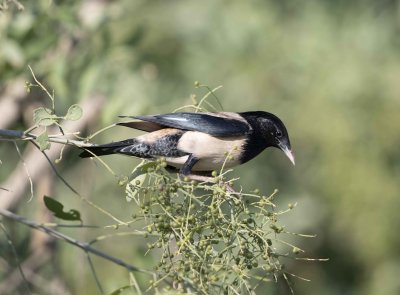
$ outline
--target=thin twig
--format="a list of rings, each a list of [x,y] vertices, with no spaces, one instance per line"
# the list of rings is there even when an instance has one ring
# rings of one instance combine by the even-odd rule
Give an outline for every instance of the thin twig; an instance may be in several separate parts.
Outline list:
[[[44,156],[59,179],[75,194],[90,205],[113,219],[117,222],[124,224],[124,222],[120,220],[108,212],[98,206],[86,198],[81,195],[60,175],[52,162],[45,152],[41,151]],[[25,134],[24,132],[13,130],[0,129],[0,141],[2,137],[7,137],[6,140],[10,137],[14,139],[15,143],[15,139],[28,140],[37,148],[40,149],[35,140],[37,136],[32,134]],[[71,140],[63,138],[51,137],[53,138],[48,138],[50,142],[60,143],[66,145],[66,144],[81,147],[87,147],[93,145],[81,141]],[[111,173],[115,176],[115,173],[104,163],[105,167],[109,169]],[[23,164],[26,171],[26,165],[24,161]],[[32,182],[31,177],[29,177],[30,183]]]
[[[130,271],[135,271],[153,275],[151,271],[139,268],[107,254],[90,246],[88,243],[79,241],[72,238],[62,233],[48,227],[39,224],[31,220],[29,220],[10,211],[6,210],[0,208],[0,215],[6,217],[23,224],[35,229],[43,232],[51,236],[64,241],[77,247],[83,250],[88,253],[91,253],[100,257],[123,267]]]
[[[54,92],[53,95],[50,94],[48,90],[44,87],[36,77],[34,73],[32,68],[31,68],[29,64],[28,66],[29,70],[30,70],[35,82],[38,84],[43,91],[45,91],[45,92],[51,100],[52,102],[52,110],[56,109],[55,108]]]
[[[120,220],[107,211],[100,207],[95,204],[88,199],[84,197],[78,192],[63,178],[54,165],[51,161],[50,159],[44,151],[41,151],[42,155],[43,154],[50,165],[52,169],[57,176],[70,190],[82,200],[89,204],[91,206],[108,216],[114,220],[119,223],[124,223],[124,222]],[[33,141],[31,141],[34,146],[40,150],[40,147]]]
[[[17,143],[18,142],[14,141],[14,144],[17,152],[20,158],[21,162],[23,165],[30,183],[30,191],[31,195],[28,201],[29,202],[33,199],[34,195],[33,188],[33,184],[32,179],[25,161],[24,160]]]
[[[25,140],[35,140],[37,137],[37,135],[30,133],[31,132],[26,133],[22,131],[16,130],[0,129],[0,140],[12,138],[14,139]],[[89,147],[93,145],[94,144],[87,143],[83,141],[75,140],[64,138],[56,137],[56,135],[47,135],[49,136],[48,141],[53,143],[57,143],[61,144],[74,146],[81,147]]]
[[[88,261],[89,263],[90,268],[95,279],[96,283],[97,286],[101,294],[104,294],[104,291],[101,285],[98,275],[97,276],[96,270],[93,263],[91,258],[89,254],[89,253],[86,252]]]
[[[0,137],[7,137],[23,139],[25,138],[24,133],[23,131],[13,130],[4,129],[0,129]]]
[[[15,247],[12,242],[11,238],[8,233],[2,222],[0,222],[0,227],[3,231],[7,239],[11,249],[16,261],[18,268],[19,271],[24,282],[24,286],[29,294],[32,294],[31,290],[30,290],[28,281],[22,269]]]

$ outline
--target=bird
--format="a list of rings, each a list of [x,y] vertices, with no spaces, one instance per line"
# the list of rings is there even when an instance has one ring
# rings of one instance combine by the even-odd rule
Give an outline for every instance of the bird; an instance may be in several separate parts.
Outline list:
[[[246,112],[179,112],[154,115],[134,116],[118,116],[125,119],[135,119],[135,121],[121,122],[117,125],[148,132],[140,136],[120,141],[85,147],[83,152],[79,156],[84,158],[114,154],[120,154],[147,159],[155,159],[164,158],[169,168],[177,170],[184,176],[194,174],[208,174],[223,168],[231,168],[245,163],[259,155],[265,148],[272,147],[280,149],[294,165],[295,159],[292,151],[288,133],[284,123],[274,114],[263,111],[250,111]]]

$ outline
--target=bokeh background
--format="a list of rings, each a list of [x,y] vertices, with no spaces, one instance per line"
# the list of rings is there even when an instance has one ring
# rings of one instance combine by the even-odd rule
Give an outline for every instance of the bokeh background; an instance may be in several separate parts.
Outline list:
[[[13,1],[3,1],[0,17],[0,103],[12,98],[18,101],[16,116],[0,128],[23,129],[28,128],[33,106],[50,102],[37,88],[28,94],[24,90],[24,81],[32,81],[28,63],[43,83],[55,92],[57,109],[63,114],[72,103],[79,103],[93,96],[105,97],[104,107],[86,129],[92,132],[116,121],[119,114],[145,114],[169,112],[191,102],[190,95],[203,96],[207,90],[193,87],[195,81],[214,87],[224,85],[217,94],[226,111],[267,110],[280,116],[288,128],[296,155],[296,166],[292,167],[281,152],[269,149],[255,160],[236,169],[235,174],[241,177],[240,183],[247,189],[258,188],[267,194],[279,188],[278,206],[285,209],[289,202],[298,204],[295,210],[284,216],[282,222],[289,231],[317,235],[314,239],[289,237],[312,258],[329,258],[329,262],[311,262],[287,261],[287,269],[312,281],[295,280],[296,294],[400,294],[400,151],[400,1],[334,1],[330,0],[290,1],[190,1],[98,0],[76,1],[21,1],[23,11]],[[35,270],[34,284],[39,293],[93,294],[98,292],[85,255],[71,246],[60,243],[51,247],[55,252],[50,261]],[[117,182],[103,167],[77,157],[78,151],[70,150],[58,167],[63,176],[78,190],[123,220],[128,220],[133,211]],[[145,242],[142,238],[119,237],[96,244],[100,248],[143,268],[154,262],[143,256]],[[55,177],[48,183],[53,195],[67,207],[80,209],[86,224],[111,224],[110,220],[80,201]],[[106,293],[127,284],[128,278],[124,270],[94,257],[94,262]],[[36,249],[31,231],[9,222],[10,234],[23,261]],[[5,182],[20,159],[13,144],[2,142],[0,146],[0,181]],[[43,216],[40,188],[35,187],[35,198],[28,204],[29,192],[13,210],[36,221]],[[10,280],[9,275],[15,264],[3,234],[1,238],[0,280]],[[105,160],[119,175],[127,174],[139,161],[122,157],[112,157]],[[94,138],[99,143],[133,136],[132,130],[113,128]],[[88,241],[99,233],[93,230],[64,229],[66,233]],[[288,294],[284,284],[271,284],[258,294]],[[24,293],[18,286],[13,292]],[[9,113],[3,108],[0,114]]]

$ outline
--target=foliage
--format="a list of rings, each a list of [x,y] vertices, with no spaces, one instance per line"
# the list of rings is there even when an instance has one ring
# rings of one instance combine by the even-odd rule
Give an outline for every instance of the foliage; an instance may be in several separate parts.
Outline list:
[[[226,180],[226,172],[220,176],[214,171],[213,183],[203,182],[199,183],[186,177],[183,179],[174,177],[163,168],[167,165],[163,158],[156,162],[151,162],[135,168],[144,174],[138,174],[134,172],[135,177],[127,186],[128,200],[133,200],[140,209],[140,216],[134,216],[134,221],[144,220],[148,233],[144,236],[151,241],[148,244],[149,251],[153,249],[161,249],[160,260],[156,268],[157,280],[151,284],[156,289],[166,281],[171,281],[174,288],[183,291],[193,291],[197,294],[251,294],[261,282],[275,281],[282,273],[287,280],[286,272],[280,258],[290,256],[290,251],[296,254],[304,251],[289,244],[279,236],[287,231],[277,223],[278,216],[286,212],[276,211],[274,202],[275,192],[269,196],[260,195],[256,190],[252,193],[238,192],[231,189],[235,179]],[[275,244],[282,244],[291,251],[279,250]],[[289,210],[293,208],[291,204]]]
[[[154,279],[145,284],[159,292],[159,288],[163,288],[163,292],[175,291],[187,293],[195,292],[201,294],[252,294],[261,283],[275,281],[282,275],[289,284],[288,275],[306,280],[285,270],[280,258],[296,255],[304,251],[280,238],[279,234],[290,233],[277,223],[279,216],[294,208],[291,203],[288,210],[275,212],[274,198],[277,191],[268,196],[261,195],[258,190],[248,193],[243,192],[242,188],[237,192],[232,188],[237,179],[225,177],[232,170],[224,171],[224,165],[234,158],[227,152],[224,164],[219,172],[213,170],[212,177],[207,177],[200,183],[186,176],[182,180],[179,174],[175,177],[166,170],[167,163],[164,157],[154,162],[145,161],[134,170],[129,177],[120,177],[119,184],[123,185],[126,181],[126,197],[128,201],[134,200],[139,209],[140,215],[135,215],[130,223],[144,221],[147,231],[142,237],[153,240],[148,243],[148,252],[155,248],[161,248],[161,258],[153,273],[121,262],[116,262],[131,271],[138,271],[152,273]],[[69,140],[60,120],[79,120],[82,115],[82,108],[75,104],[70,106],[65,116],[58,116],[55,112],[55,98],[37,78],[30,67],[35,84],[26,82],[28,93],[32,87],[40,87],[51,101],[51,109],[43,106],[33,110],[33,125],[24,132],[0,129],[0,138],[7,136],[14,136],[14,143],[18,140],[28,140],[40,149],[42,153],[51,148],[51,142],[72,145],[78,148],[85,148],[92,135],[86,138],[75,137],[79,140]],[[98,251],[83,243],[0,208],[0,215],[13,219],[55,237],[60,238],[78,247],[114,262],[116,258]],[[44,195],[43,200],[46,207],[56,217],[65,221],[82,221],[81,213],[76,208],[65,212],[63,203]],[[212,89],[195,81],[195,87],[204,87],[209,91],[198,101],[193,95],[192,100],[193,104],[184,106],[176,110],[191,108],[196,112],[208,110],[204,105],[217,110],[207,99],[213,98],[222,107],[215,93],[220,87]],[[53,164],[49,161],[50,166],[54,169],[61,180],[77,195],[94,208],[118,221],[121,225],[126,224],[107,211],[84,198],[58,174]],[[49,135],[47,129],[54,125],[62,132],[60,136]],[[116,175],[107,164],[95,156],[115,177]],[[100,292],[102,288],[89,258]],[[283,252],[276,244],[280,244],[292,250]],[[28,287],[22,267],[20,271]],[[136,290],[140,293],[140,286],[133,284]],[[121,292],[126,287],[122,287],[114,292]],[[95,133],[102,133],[106,128]],[[33,134],[39,130],[40,135]],[[309,261],[314,259],[301,258]],[[62,159],[61,155],[56,164]],[[4,228],[8,239],[12,243]],[[136,229],[134,233],[141,233]],[[32,181],[27,173],[32,186]],[[290,285],[289,289],[294,292]]]
[[[398,35],[399,25],[399,1],[263,1],[118,1],[18,1],[25,7],[22,12],[10,1],[5,0],[9,9],[0,11],[0,103],[12,81],[31,80],[28,63],[33,67],[39,79],[56,90],[58,116],[64,116],[70,106],[93,94],[100,93],[109,99],[106,108],[99,116],[98,126],[89,127],[94,130],[115,122],[118,115],[163,113],[190,102],[191,82],[198,80],[210,85],[225,85],[220,94],[226,110],[239,111],[260,109],[278,114],[288,127],[297,159],[295,169],[289,169],[278,153],[268,150],[255,160],[234,170],[233,177],[240,175],[244,191],[257,187],[265,193],[280,187],[280,203],[298,201],[297,210],[282,216],[282,222],[294,231],[317,233],[317,239],[295,241],[313,257],[331,257],[330,263],[300,264],[287,260],[288,269],[312,279],[312,283],[297,282],[296,289],[301,294],[400,294],[398,261],[400,237],[392,230],[400,225],[397,209],[400,205],[398,180],[400,175],[399,136],[400,90],[398,86],[400,64]],[[80,161],[73,151],[57,166],[66,178],[80,190],[93,196],[96,202],[124,220],[129,220],[137,209],[116,198],[122,193],[114,178],[90,162]],[[59,272],[73,293],[97,293],[90,269],[80,268],[76,271],[76,262],[83,258],[66,247],[60,246]],[[111,234],[115,234],[111,222],[91,207],[82,206],[80,199],[72,197],[61,181],[53,181],[58,199],[67,208],[79,208],[85,222],[103,224]],[[100,246],[136,261],[143,266],[154,263],[150,255],[142,259],[142,240],[131,241],[126,238],[114,235],[112,241],[104,240]],[[113,290],[126,283],[125,273],[100,262],[98,270],[107,290]],[[1,145],[0,150],[0,179],[5,180],[20,158],[12,145]],[[119,175],[127,175],[139,162],[116,156],[103,159]],[[137,135],[123,128],[114,128],[95,137],[98,144]],[[27,232],[16,230],[12,235],[19,252],[28,255]],[[31,102],[39,102],[34,108],[46,105],[34,86],[21,104],[25,107]],[[21,115],[11,128],[23,130],[32,125],[25,117],[32,117],[30,110],[28,116]],[[280,284],[266,284],[260,294],[281,294]],[[21,203],[18,210],[34,219],[36,211],[30,203]],[[49,280],[57,274],[44,270],[35,272]],[[200,98],[204,93],[201,87],[192,92]],[[92,238],[89,233],[81,233],[83,237]],[[73,229],[67,229],[71,235],[77,234]],[[0,185],[0,191],[11,188]],[[138,278],[139,284],[149,278]]]

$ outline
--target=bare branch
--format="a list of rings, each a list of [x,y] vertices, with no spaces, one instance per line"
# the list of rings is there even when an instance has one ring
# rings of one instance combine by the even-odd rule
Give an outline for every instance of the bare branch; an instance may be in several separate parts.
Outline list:
[[[23,131],[15,130],[0,129],[0,137],[12,138],[21,139],[25,139],[26,137]]]
[[[37,138],[37,135],[30,133],[25,134],[23,131],[16,130],[0,129],[0,140],[2,140],[2,138],[10,139],[23,140],[33,140]],[[65,145],[71,145],[79,147],[85,147],[92,146],[92,144],[83,142],[84,141],[73,140],[66,138],[62,138],[50,135],[49,136],[49,142],[57,143]]]
[[[31,293],[28,282],[25,275],[23,271],[19,260],[18,255],[10,237],[6,229],[3,224],[4,223],[0,223],[0,229],[2,229],[6,237],[11,248],[16,261],[18,270],[21,276],[23,283],[24,281],[24,286],[28,292],[29,293]]]
[[[51,236],[64,241],[77,247],[83,249],[86,253],[90,253],[121,266],[125,268],[129,271],[136,271],[152,275],[153,273],[147,270],[139,268],[107,254],[103,252],[92,247],[90,244],[76,240],[64,234],[53,229],[37,223],[15,214],[9,211],[0,208],[0,215],[8,218],[28,226],[35,229],[43,232]]]

